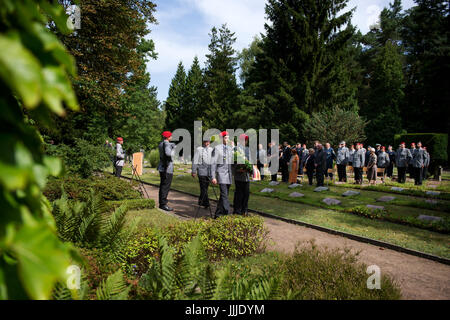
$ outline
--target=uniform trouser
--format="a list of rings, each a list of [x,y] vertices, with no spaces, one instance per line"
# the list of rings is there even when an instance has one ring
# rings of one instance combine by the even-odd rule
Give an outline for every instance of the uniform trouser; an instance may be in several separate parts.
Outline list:
[[[393,175],[393,163],[391,162],[386,169],[386,173],[387,177],[392,177]]]
[[[397,168],[398,170],[398,182],[401,183],[405,183],[406,181],[406,169],[408,168],[404,167],[399,167]]]
[[[415,174],[415,171],[413,166],[412,165],[408,165],[408,172],[410,176],[410,178],[414,178]]]
[[[346,169],[346,165],[340,164],[337,165],[337,166],[339,181],[347,181]]]
[[[420,167],[415,167],[413,168],[414,172],[414,175],[415,185],[422,185],[422,178],[423,169]]]
[[[173,174],[164,172],[160,172],[160,178],[159,199],[159,207],[167,205],[168,201],[167,198],[170,188],[173,176]]]
[[[318,186],[323,186],[324,184],[324,179],[325,171],[321,169],[316,169],[316,176],[317,186],[320,187]]]
[[[116,165],[115,169],[115,173],[116,177],[120,177],[121,175],[121,171],[122,173],[123,166],[118,166]]]
[[[313,184],[314,170],[307,170],[307,173],[309,185],[312,185]]]
[[[210,183],[210,178],[207,176],[199,176],[200,194],[198,202],[199,205],[204,206],[209,206],[208,188]]]
[[[428,167],[424,167],[423,169],[423,173],[422,177],[423,175],[423,180],[427,180],[428,171]]]
[[[283,160],[282,166],[281,164],[282,178],[282,182],[288,182],[289,176],[288,166]]]
[[[330,177],[331,179],[333,178],[333,174],[332,172],[328,172],[328,169],[332,169],[332,166],[327,166],[327,171],[325,173],[325,177]]]
[[[230,184],[219,184],[220,196],[215,213],[216,217],[218,216],[225,215],[229,214],[230,210],[230,205],[228,197],[229,192]]]
[[[354,176],[355,182],[360,183],[362,183],[363,176],[362,173],[362,168],[360,167],[354,167]]]
[[[238,214],[246,214],[248,210],[248,203],[250,192],[250,183],[247,181],[235,181],[235,190],[233,204],[233,209],[234,207],[233,213]]]

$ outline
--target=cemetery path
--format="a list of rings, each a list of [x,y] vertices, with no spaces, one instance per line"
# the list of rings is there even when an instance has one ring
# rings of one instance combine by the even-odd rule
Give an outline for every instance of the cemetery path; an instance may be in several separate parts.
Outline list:
[[[399,285],[402,291],[403,299],[450,299],[450,266],[437,262],[365,243],[360,242],[324,232],[274,219],[264,217],[265,224],[269,231],[270,242],[267,249],[289,253],[293,251],[298,243],[313,240],[319,247],[338,248],[348,248],[355,253],[359,252],[359,260],[368,265],[376,265],[380,267],[381,273],[389,274]],[[181,219],[193,219],[197,213],[197,197],[192,196],[171,190],[168,197],[170,206],[175,210],[170,213]],[[148,185],[144,185],[151,199],[155,200],[158,207],[158,188]],[[209,216],[209,210],[201,208],[198,212],[198,217]],[[213,213],[215,209],[215,203],[211,202]]]

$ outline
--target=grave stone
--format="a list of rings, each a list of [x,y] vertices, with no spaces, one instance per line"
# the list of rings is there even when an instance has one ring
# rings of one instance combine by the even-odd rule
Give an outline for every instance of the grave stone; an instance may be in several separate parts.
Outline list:
[[[377,199],[378,202],[387,202],[391,201],[395,199],[395,197],[389,196],[383,196]]]
[[[424,221],[440,221],[444,219],[441,217],[425,215],[419,215],[418,219]]]
[[[288,195],[291,197],[295,197],[293,198],[299,197],[303,197],[304,195],[304,194],[296,192],[292,192],[292,193]]]
[[[274,192],[274,189],[269,188],[265,188],[259,192],[264,193],[270,193]]]
[[[328,187],[318,187],[314,189],[314,192],[320,192],[329,190]]]
[[[328,205],[340,205],[341,203],[342,202],[336,199],[330,198],[326,198],[322,200],[322,201]]]
[[[368,205],[365,206],[368,208],[374,210],[384,210],[384,206]]]
[[[301,187],[303,185],[296,183],[289,185],[288,189],[289,188],[292,189],[297,187]]]
[[[360,195],[360,192],[351,190],[349,190],[345,192],[341,195],[345,197],[351,196]]]
[[[272,181],[268,184],[272,186],[278,185],[281,183],[277,181]]]

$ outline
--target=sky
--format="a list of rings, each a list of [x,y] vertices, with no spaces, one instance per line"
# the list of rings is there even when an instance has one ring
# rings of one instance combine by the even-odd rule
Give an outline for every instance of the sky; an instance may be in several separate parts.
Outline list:
[[[154,40],[159,59],[148,61],[147,68],[151,76],[151,85],[157,86],[158,98],[162,103],[167,97],[170,83],[176,71],[178,63],[182,61],[187,73],[195,56],[199,58],[202,67],[204,66],[205,56],[208,52],[208,45],[210,41],[209,33],[213,26],[219,27],[226,22],[228,27],[234,33],[237,38],[234,48],[239,51],[248,46],[251,42],[254,36],[264,32],[265,15],[264,10],[266,0],[154,0],[157,5],[155,16],[159,24],[150,26],[151,32],[148,37]],[[350,0],[346,11],[357,7],[352,19],[353,24],[359,28],[363,34],[369,30],[369,26],[377,22],[379,14],[384,7],[388,7],[393,0]],[[405,11],[414,5],[413,0],[402,0],[402,6]]]

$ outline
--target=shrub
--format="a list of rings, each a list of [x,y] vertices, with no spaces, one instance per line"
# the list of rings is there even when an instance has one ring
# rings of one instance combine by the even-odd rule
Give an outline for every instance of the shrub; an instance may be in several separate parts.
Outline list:
[[[44,190],[44,195],[51,201],[53,201],[60,198],[62,194],[61,189],[63,187],[67,194],[68,198],[77,200],[86,201],[89,195],[89,189],[93,189],[98,194],[100,194],[103,200],[120,200],[141,198],[141,194],[136,190],[131,183],[113,176],[103,176],[99,177],[95,176],[85,179],[74,176],[69,176],[64,178],[58,179],[53,178],[49,179]]]
[[[381,290],[369,290],[367,287],[368,274],[366,272],[366,266],[357,262],[357,256],[349,252],[349,250],[319,250],[312,242],[310,246],[298,246],[293,254],[285,259],[283,264],[280,266],[280,270],[283,274],[283,280],[281,286],[281,292],[292,292],[291,299],[335,299],[339,300],[344,299],[348,300],[353,299],[400,299],[400,291],[398,287],[390,278],[383,274],[381,278]]]
[[[174,256],[177,260],[182,256],[185,245],[198,236],[206,252],[207,256],[210,261],[216,261],[225,258],[240,258],[244,256],[248,256],[257,252],[262,252],[265,248],[267,231],[264,226],[263,221],[260,217],[227,216],[216,220],[193,220],[181,222],[162,228],[161,232],[167,239],[170,246],[174,248]],[[151,229],[146,229],[141,236],[136,239],[130,240],[127,245],[123,254],[125,261],[122,267],[130,274],[140,276],[151,264],[151,258],[156,258],[161,254],[155,248],[155,231]]]
[[[47,154],[60,157],[64,163],[67,171],[73,174],[78,174],[84,178],[90,177],[94,171],[99,171],[111,165],[114,154],[112,150],[101,145],[96,145],[86,140],[80,139],[75,139],[75,142],[73,146],[68,146],[64,144],[54,145],[47,144],[45,147]]]
[[[155,208],[155,201],[152,199],[124,199],[126,200],[109,201],[105,202],[105,211],[110,211],[115,209],[123,204],[130,210],[151,209]]]
[[[151,167],[156,168],[158,166],[159,160],[159,151],[156,149],[150,151],[149,160],[149,164],[150,162]]]

